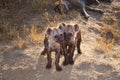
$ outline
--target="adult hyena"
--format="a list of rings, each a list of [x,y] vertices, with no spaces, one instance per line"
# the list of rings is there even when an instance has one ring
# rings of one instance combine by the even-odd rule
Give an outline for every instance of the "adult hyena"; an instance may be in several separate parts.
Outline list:
[[[80,11],[84,16],[84,17],[88,19],[90,16],[86,11],[86,9],[91,11],[95,11],[101,13],[102,13],[104,12],[100,9],[90,7],[91,4],[95,4],[98,5],[99,3],[99,1],[97,0],[61,0],[61,3],[57,4],[55,4],[55,9],[54,7],[55,12],[57,12],[61,13],[61,11],[62,13],[61,8],[65,9],[63,10],[68,12],[74,7],[80,9]],[[59,6],[61,5],[66,5],[63,7]],[[67,6],[67,7],[66,8],[66,6]]]

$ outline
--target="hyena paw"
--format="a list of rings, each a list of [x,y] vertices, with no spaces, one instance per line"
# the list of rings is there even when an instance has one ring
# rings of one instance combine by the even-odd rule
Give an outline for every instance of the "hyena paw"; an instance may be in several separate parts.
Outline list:
[[[51,64],[47,64],[46,67],[46,69],[50,69],[51,68]]]
[[[72,60],[69,60],[69,64],[72,65],[74,64],[73,58]]]
[[[59,65],[58,67],[56,67],[57,72],[58,71],[62,71],[62,69]]]
[[[78,54],[82,54],[81,50],[78,50]]]
[[[69,64],[68,61],[63,61],[63,65],[65,66]]]

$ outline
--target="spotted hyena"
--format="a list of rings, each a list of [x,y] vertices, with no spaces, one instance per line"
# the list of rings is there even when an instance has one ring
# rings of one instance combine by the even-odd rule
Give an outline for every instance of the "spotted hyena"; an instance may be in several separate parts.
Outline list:
[[[56,69],[57,71],[61,71],[62,69],[60,65],[59,64],[60,54],[61,46],[60,41],[61,43],[64,39],[63,38],[63,34],[60,29],[54,29],[48,28],[46,31],[44,42],[44,49],[41,54],[44,55],[46,52],[47,54],[47,58],[48,62],[46,66],[47,69],[51,68],[52,61],[51,54],[52,51],[55,51],[55,61]]]
[[[79,27],[76,23],[75,25],[67,25],[65,30],[64,37],[64,41],[65,43],[64,44],[65,48],[67,51],[69,62],[69,64],[73,64],[74,63],[73,58],[75,47],[77,47],[78,54],[81,54],[80,43],[81,45],[81,33],[79,29]],[[65,63],[64,62],[64,64],[65,64]]]
[[[68,13],[72,8],[76,8],[80,9],[80,11],[84,16],[84,17],[88,19],[90,16],[87,12],[86,9],[91,11],[95,11],[101,13],[102,13],[104,12],[100,9],[90,7],[91,4],[96,4],[97,6],[100,2],[97,0],[59,0],[59,3],[57,4],[55,4],[55,9],[54,7],[55,12],[57,12],[61,13],[63,11],[66,13]],[[62,7],[62,11],[61,10]],[[61,7],[61,5],[62,5],[62,6]]]
[[[63,32],[62,28],[63,30],[63,25],[60,25],[59,28],[56,29],[55,27],[54,29],[48,28],[46,31],[44,42],[44,49],[41,53],[41,55],[43,55],[47,53],[47,58],[48,62],[46,66],[47,69],[51,68],[52,61],[51,54],[52,51],[55,51],[55,61],[56,69],[57,71],[61,71],[62,69],[60,65],[59,64],[59,60],[61,53],[62,43],[64,40]]]

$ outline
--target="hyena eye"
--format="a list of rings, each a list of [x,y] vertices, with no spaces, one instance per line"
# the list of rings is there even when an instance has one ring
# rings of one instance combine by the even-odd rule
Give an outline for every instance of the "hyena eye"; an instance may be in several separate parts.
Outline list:
[[[59,36],[56,35],[53,37],[57,38]]]

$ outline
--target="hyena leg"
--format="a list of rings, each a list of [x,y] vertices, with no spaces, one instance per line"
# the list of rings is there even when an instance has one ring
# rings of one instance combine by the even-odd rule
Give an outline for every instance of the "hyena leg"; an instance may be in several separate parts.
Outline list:
[[[63,51],[64,59],[63,64],[64,66],[68,65],[68,57],[67,48],[65,47],[63,47]]]
[[[77,42],[77,48],[78,54],[81,54],[82,53],[80,48],[81,42],[81,37],[80,37]],[[81,35],[81,34],[80,33],[80,35]]]
[[[73,57],[75,49],[75,45],[72,45],[71,48],[71,50],[69,54],[69,64],[73,65],[74,64]]]
[[[77,36],[75,37],[77,37],[76,42],[77,40],[77,45],[76,43],[78,54],[81,54],[82,53],[80,48],[81,42],[81,32],[79,32],[81,31],[77,32]]]
[[[59,64],[60,55],[60,51],[56,51],[55,60],[56,70],[58,71],[62,71],[62,69],[60,65]]]
[[[47,58],[48,62],[46,66],[47,69],[50,69],[51,67],[52,60],[51,55],[51,51],[47,51]]]
[[[49,43],[48,44],[48,39],[49,38],[45,37],[44,42],[44,49],[41,53],[41,55],[45,55],[48,49],[47,48],[47,47]]]
[[[44,49],[41,53],[41,55],[45,55],[47,51],[47,50],[44,46]]]
[[[82,53],[80,47],[81,43],[81,39],[78,39],[77,44],[77,48],[78,54],[81,54]]]

